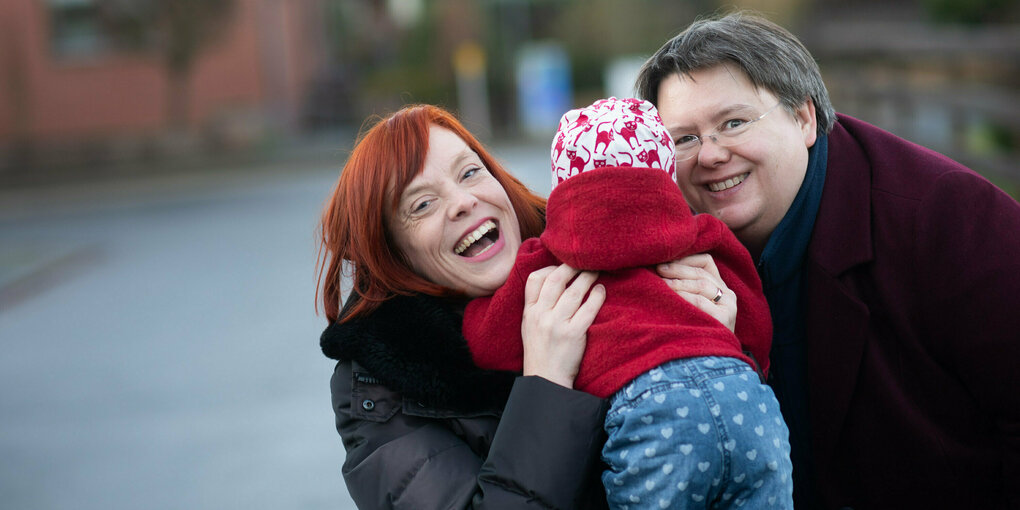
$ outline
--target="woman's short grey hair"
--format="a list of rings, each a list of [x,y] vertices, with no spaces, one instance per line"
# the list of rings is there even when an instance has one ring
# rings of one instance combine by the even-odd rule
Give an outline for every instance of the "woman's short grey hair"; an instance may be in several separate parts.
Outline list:
[[[792,112],[805,103],[809,97],[815,105],[818,134],[828,133],[837,119],[815,60],[798,39],[785,29],[760,16],[744,12],[736,12],[717,19],[700,19],[666,43],[644,64],[637,77],[636,88],[640,98],[656,103],[661,82],[673,74],[688,76],[694,72],[730,62],[741,68],[755,87],[767,90],[778,97],[786,109]]]

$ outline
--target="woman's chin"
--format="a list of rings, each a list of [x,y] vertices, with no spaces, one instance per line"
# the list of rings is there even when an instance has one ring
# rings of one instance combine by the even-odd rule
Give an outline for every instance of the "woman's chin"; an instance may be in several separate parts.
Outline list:
[[[509,257],[492,258],[484,268],[476,267],[464,272],[464,293],[472,298],[489,296],[495,293],[506,281],[512,270],[514,259]]]

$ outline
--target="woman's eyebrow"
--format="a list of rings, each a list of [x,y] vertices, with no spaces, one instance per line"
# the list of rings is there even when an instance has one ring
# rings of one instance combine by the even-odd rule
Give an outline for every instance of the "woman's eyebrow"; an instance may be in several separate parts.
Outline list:
[[[714,120],[718,120],[736,113],[747,114],[751,114],[756,110],[753,106],[745,104],[733,104],[735,105],[730,105],[724,108],[717,113]]]
[[[471,159],[473,157],[477,157],[477,154],[469,148],[468,148],[463,151],[454,159],[451,169],[458,169],[464,165],[465,160]]]
[[[748,104],[739,103],[726,106],[713,114],[710,120],[713,124],[721,121],[727,117],[738,113],[743,114],[751,114],[755,111],[754,107]],[[683,125],[666,126],[667,130],[675,137],[674,133],[687,133],[695,130],[695,126],[688,124]]]
[[[432,182],[417,182],[410,185],[401,193],[401,203],[412,196],[431,186]],[[465,161],[477,156],[475,152],[469,149],[466,149],[455,157],[450,166],[449,170],[455,171],[462,167]]]
[[[418,180],[417,182],[412,181],[412,183],[407,187],[404,190],[401,194],[400,201],[401,204],[411,199],[422,191],[429,188],[433,183],[430,181],[422,181]]]

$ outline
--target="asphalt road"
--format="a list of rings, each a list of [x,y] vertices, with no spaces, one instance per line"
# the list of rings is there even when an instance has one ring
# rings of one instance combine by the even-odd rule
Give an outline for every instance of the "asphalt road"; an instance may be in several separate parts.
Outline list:
[[[343,161],[335,162],[204,172],[0,195],[0,507],[20,510],[253,509],[354,509],[339,472],[345,454],[333,424],[328,385],[333,363],[320,353],[317,340],[326,320],[314,312],[316,218]],[[547,149],[540,147],[495,148],[496,154],[542,194],[549,189]]]

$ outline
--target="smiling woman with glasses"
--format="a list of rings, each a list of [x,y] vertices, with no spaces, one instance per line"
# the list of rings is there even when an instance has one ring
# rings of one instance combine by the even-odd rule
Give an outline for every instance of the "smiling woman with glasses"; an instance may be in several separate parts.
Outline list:
[[[716,19],[700,19],[662,46],[644,65],[637,80],[638,96],[654,103],[675,144],[677,182],[691,210],[720,218],[754,257],[774,322],[769,384],[776,394],[790,432],[795,507],[876,509],[925,508],[1020,508],[1020,385],[1017,298],[1020,286],[1020,204],[979,175],[949,158],[834,110],[815,59],[790,32],[757,15],[735,13]]]

